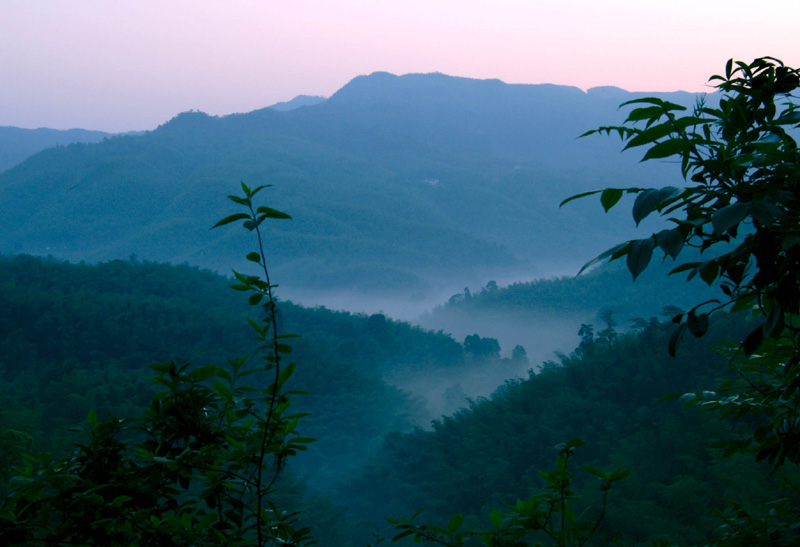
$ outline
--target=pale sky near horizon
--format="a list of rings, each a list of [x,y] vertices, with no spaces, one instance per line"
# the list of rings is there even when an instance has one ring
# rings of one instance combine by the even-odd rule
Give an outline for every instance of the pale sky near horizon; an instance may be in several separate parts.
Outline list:
[[[800,0],[749,0],[605,0],[295,0],[0,0],[0,126],[73,128],[119,131],[152,129],[182,111],[196,109],[215,115],[252,111],[301,94],[330,96],[354,77],[376,71],[396,73],[435,72],[474,78],[498,78],[509,83],[551,83],[588,88],[610,84],[632,91],[706,91],[709,76],[722,72],[729,57],[748,61],[768,54],[796,67],[800,65]]]

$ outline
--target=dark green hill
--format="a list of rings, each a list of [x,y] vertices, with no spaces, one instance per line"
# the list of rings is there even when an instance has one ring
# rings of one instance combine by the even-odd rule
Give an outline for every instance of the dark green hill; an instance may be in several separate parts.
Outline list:
[[[436,289],[454,289],[505,275],[528,278],[592,255],[628,234],[624,221],[603,224],[623,227],[601,234],[588,229],[602,212],[595,203],[580,203],[558,210],[558,202],[577,191],[610,185],[638,185],[645,174],[633,160],[619,155],[615,144],[602,139],[576,139],[577,135],[613,117],[618,102],[637,96],[620,90],[583,91],[568,87],[508,85],[496,80],[471,80],[438,74],[397,76],[380,73],[357,78],[323,103],[282,112],[270,108],[219,118],[196,112],[183,113],[150,133],[46,150],[0,175],[0,252],[24,252],[73,260],[99,261],[136,255],[149,260],[191,263],[223,271],[241,254],[241,245],[228,234],[207,232],[225,209],[224,194],[235,192],[238,182],[275,184],[269,197],[277,208],[290,212],[295,220],[270,226],[272,251],[283,259],[276,269],[286,289],[404,291],[411,297]],[[647,184],[674,183],[678,173],[648,166]],[[692,95],[675,94],[672,99],[691,103]]]
[[[10,428],[34,435],[36,448],[63,453],[76,438],[67,428],[83,424],[90,409],[122,416],[135,415],[151,393],[147,364],[179,359],[198,365],[219,364],[255,349],[254,336],[244,317],[258,312],[227,287],[230,280],[199,268],[132,261],[115,261],[93,265],[77,265],[23,255],[0,259],[0,431]],[[294,401],[297,408],[313,414],[303,426],[303,434],[320,439],[297,463],[298,469],[312,476],[316,487],[323,487],[355,467],[377,449],[384,434],[429,421],[423,401],[400,391],[383,380],[388,370],[404,369],[418,372],[428,369],[458,370],[464,366],[463,346],[445,335],[429,332],[379,316],[366,316],[304,308],[283,301],[279,304],[281,328],[288,333],[303,333],[292,345],[298,366],[294,388],[310,392]]]

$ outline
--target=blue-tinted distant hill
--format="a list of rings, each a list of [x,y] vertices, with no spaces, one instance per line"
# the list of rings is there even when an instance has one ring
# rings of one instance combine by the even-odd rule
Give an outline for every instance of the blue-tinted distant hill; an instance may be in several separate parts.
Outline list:
[[[304,95],[299,95],[289,101],[281,102],[274,104],[269,107],[274,110],[285,112],[306,106],[311,106],[319,104],[327,100],[325,97]]]
[[[269,108],[218,118],[198,112],[182,113],[150,133],[46,150],[0,175],[0,252],[21,252],[90,261],[137,256],[144,259],[190,263],[225,271],[242,256],[244,238],[234,229],[208,231],[210,226],[233,210],[224,195],[237,192],[238,182],[275,185],[264,194],[271,206],[289,212],[295,220],[269,225],[269,246],[285,289],[400,291],[418,298],[429,292],[485,283],[488,279],[529,278],[576,265],[631,234],[632,223],[621,210],[606,220],[598,203],[589,200],[558,209],[560,201],[577,192],[607,186],[659,185],[680,182],[676,167],[668,165],[639,165],[635,154],[620,155],[618,141],[601,138],[576,139],[585,130],[622,119],[616,105],[639,95],[610,87],[584,92],[576,88],[550,85],[511,85],[495,80],[474,80],[435,74],[394,75],[379,73],[356,78],[324,102],[283,112]],[[696,96],[677,92],[670,99],[691,104]]]
[[[111,134],[99,131],[90,131],[82,129],[58,130],[45,128],[33,129],[26,129],[6,126],[0,128],[0,172],[19,163],[28,157],[46,148],[78,142],[89,143],[99,142],[112,135]]]

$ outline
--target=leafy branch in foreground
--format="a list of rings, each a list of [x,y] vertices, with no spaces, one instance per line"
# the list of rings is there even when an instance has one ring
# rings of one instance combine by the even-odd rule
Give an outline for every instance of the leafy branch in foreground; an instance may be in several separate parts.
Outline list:
[[[230,359],[226,366],[192,367],[179,361],[149,366],[157,375],[152,379],[162,390],[138,418],[121,419],[111,416],[101,420],[93,410],[88,415],[87,442],[80,444],[69,458],[54,461],[49,455],[26,456],[27,463],[10,482],[10,492],[0,505],[0,543],[7,545],[212,546],[311,545],[310,528],[298,526],[298,514],[283,511],[271,501],[275,482],[287,458],[304,449],[312,439],[301,437],[295,430],[303,415],[288,413],[292,393],[283,389],[295,369],[294,362],[283,366],[283,358],[292,352],[285,335],[279,334],[275,320],[275,303],[264,253],[260,225],[266,218],[289,218],[284,214],[266,207],[253,208],[252,198],[262,187],[251,190],[243,184],[244,197],[228,196],[249,211],[225,218],[217,226],[240,220],[258,235],[258,251],[247,256],[262,267],[264,278],[236,273],[235,289],[250,292],[250,304],[262,306],[265,312],[262,321],[249,320],[261,343],[261,366],[249,367],[247,358]]]
[[[572,197],[562,202],[598,193],[605,211],[616,205],[624,193],[636,194],[632,214],[637,223],[655,211],[674,225],[648,237],[619,244],[588,263],[585,268],[599,260],[625,258],[634,279],[647,267],[656,248],[675,260],[686,247],[699,249],[704,260],[679,264],[671,273],[688,272],[688,278],[697,277],[720,288],[723,298],[698,304],[673,319],[678,326],[668,346],[673,356],[686,330],[700,338],[707,332],[710,314],[717,311],[750,312],[758,325],[741,341],[726,352],[741,381],[723,386],[725,397],[710,391],[693,399],[707,408],[722,410],[725,416],[759,415],[758,426],[750,437],[727,445],[728,451],[755,450],[757,459],[767,459],[777,467],[787,461],[800,464],[800,192],[800,154],[793,132],[800,127],[800,110],[795,93],[800,85],[800,71],[768,56],[749,63],[728,61],[724,74],[711,77],[720,93],[718,106],[714,107],[701,100],[688,115],[685,107],[657,98],[642,98],[622,104],[633,107],[623,125],[602,127],[587,133],[618,134],[627,148],[647,147],[642,160],[677,158],[688,184],[682,187],[607,189]]]
[[[525,500],[519,500],[504,513],[494,508],[490,514],[491,529],[487,531],[463,531],[464,517],[457,514],[452,517],[445,528],[428,524],[418,524],[414,521],[421,515],[422,509],[410,518],[388,519],[400,532],[393,538],[394,542],[410,536],[417,542],[425,542],[454,547],[459,547],[473,540],[488,547],[524,547],[528,545],[542,545],[540,539],[546,539],[552,545],[560,547],[581,547],[591,541],[605,516],[608,493],[612,484],[628,476],[629,470],[618,468],[611,472],[604,472],[589,466],[583,466],[584,470],[598,478],[602,495],[602,503],[597,517],[593,519],[583,519],[589,508],[577,515],[572,507],[577,498],[572,488],[572,470],[569,462],[576,449],[586,445],[579,439],[557,445],[558,453],[555,470],[539,473],[546,485],[545,492]]]

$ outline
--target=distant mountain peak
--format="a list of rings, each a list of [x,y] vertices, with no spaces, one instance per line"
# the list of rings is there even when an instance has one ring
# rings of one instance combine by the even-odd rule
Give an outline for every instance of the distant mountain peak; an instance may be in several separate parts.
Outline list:
[[[267,108],[284,112],[294,110],[298,108],[309,106],[313,106],[327,101],[327,97],[306,95],[299,95],[289,101],[275,103]]]
[[[165,128],[175,129],[173,128],[181,128],[199,125],[215,119],[220,119],[216,116],[212,116],[204,112],[197,110],[190,110],[179,113],[168,121],[157,128],[157,130],[162,130]]]
[[[409,73],[400,76],[386,72],[375,72],[371,74],[359,76],[353,79],[333,95],[329,101],[333,103],[360,103],[407,102],[413,97],[414,101],[445,106],[453,106],[453,101],[471,103],[478,101],[495,101],[503,97],[507,98],[533,92],[541,97],[571,95],[586,95],[577,87],[552,84],[509,84],[498,79],[479,79],[448,75],[440,72],[424,73]]]

